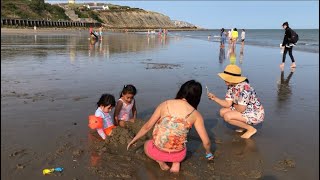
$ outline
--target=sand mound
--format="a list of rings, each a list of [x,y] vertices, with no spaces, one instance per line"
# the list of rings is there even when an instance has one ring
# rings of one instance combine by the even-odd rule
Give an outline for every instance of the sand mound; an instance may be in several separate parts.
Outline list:
[[[101,141],[98,141],[93,143],[91,148],[92,148],[99,152],[106,152],[114,154],[125,154],[129,153],[133,151],[143,151],[143,146],[144,142],[148,139],[151,139],[152,135],[152,130],[148,132],[145,136],[139,139],[135,144],[135,145],[130,148],[128,152],[126,148],[129,142],[131,141],[141,128],[145,122],[145,121],[140,119],[136,119],[134,123],[128,122],[124,125],[126,126],[124,127],[117,126],[112,132],[112,135],[107,137],[105,140],[105,143],[101,143]],[[94,131],[93,130],[92,135],[98,138],[100,138],[98,134]]]

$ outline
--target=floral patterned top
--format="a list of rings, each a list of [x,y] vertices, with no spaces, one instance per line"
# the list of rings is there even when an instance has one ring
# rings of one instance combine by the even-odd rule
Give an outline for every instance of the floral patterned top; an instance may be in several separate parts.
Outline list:
[[[168,111],[169,115],[167,115],[160,119],[156,124],[153,131],[153,139],[154,145],[158,147],[160,149],[165,149],[175,151],[183,150],[185,148],[185,144],[187,141],[187,134],[191,128],[192,124],[186,120],[191,114],[195,109],[185,117],[178,117],[170,115],[169,110]]]
[[[260,102],[261,101],[257,98],[255,90],[250,86],[250,84],[244,81],[244,82],[239,83],[234,86],[229,86],[225,98],[227,100],[232,100],[234,104],[245,105],[246,109],[243,113],[242,111],[243,117],[247,118],[249,124],[256,124],[263,121],[264,117],[264,109]],[[230,108],[233,109],[233,107]]]

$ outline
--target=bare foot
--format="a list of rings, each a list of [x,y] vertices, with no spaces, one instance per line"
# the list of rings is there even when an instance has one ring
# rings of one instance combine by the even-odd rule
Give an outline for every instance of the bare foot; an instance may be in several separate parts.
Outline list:
[[[284,63],[281,63],[280,66],[281,69],[285,68],[284,67]]]
[[[284,66],[281,66],[280,64],[280,70],[283,71],[284,71]]]
[[[158,162],[161,169],[165,171],[169,170],[170,168],[166,163],[161,161],[156,161]]]
[[[242,135],[241,138],[249,139],[252,135],[253,135],[258,131],[256,129],[252,127],[252,129],[247,130],[247,132]]]
[[[241,133],[245,131],[245,129],[237,129],[234,131]]]
[[[173,163],[172,164],[172,168],[171,166],[170,172],[174,173],[178,173],[180,169],[180,163],[178,162],[179,163],[175,162]]]
[[[295,62],[294,64],[293,62],[290,67],[293,68],[297,67],[296,66]]]

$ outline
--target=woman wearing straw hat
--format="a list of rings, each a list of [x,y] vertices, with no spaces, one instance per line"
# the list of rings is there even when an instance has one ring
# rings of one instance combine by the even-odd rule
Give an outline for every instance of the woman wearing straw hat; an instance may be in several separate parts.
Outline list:
[[[241,75],[241,69],[237,65],[231,64],[225,67],[225,69],[223,73],[218,74],[225,82],[228,87],[228,89],[224,100],[217,97],[212,93],[208,92],[208,98],[215,102],[224,108],[220,108],[220,114],[223,119],[230,124],[242,128],[237,130],[237,132],[247,131],[240,137],[248,139],[258,131],[251,125],[255,125],[262,122],[264,119],[264,109],[256,95],[255,90],[251,87],[247,78],[242,76]]]

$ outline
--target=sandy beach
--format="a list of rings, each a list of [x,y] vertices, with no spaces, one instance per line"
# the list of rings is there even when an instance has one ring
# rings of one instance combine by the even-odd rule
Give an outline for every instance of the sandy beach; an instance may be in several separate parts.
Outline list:
[[[251,84],[255,89],[266,111],[265,122],[258,127],[258,132],[250,140],[241,139],[239,134],[232,130],[219,116],[219,107],[205,96],[205,85],[221,98],[225,95],[226,87],[223,81],[217,76],[230,62],[227,47],[220,50],[219,43],[174,36],[162,37],[128,33],[119,33],[105,32],[102,40],[95,42],[88,40],[88,32],[81,30],[37,30],[1,29],[1,179],[40,179],[55,177],[50,179],[205,179],[247,179],[286,180],[319,179],[319,53],[299,52],[294,51],[297,67],[294,71],[290,70],[290,57],[287,57],[285,71],[281,72],[279,67],[282,55],[279,48],[270,48],[245,45],[244,50],[240,55],[240,45],[236,49],[236,60],[231,61],[241,67],[244,75],[248,77]],[[190,132],[187,147],[187,157],[182,163],[179,175],[162,171],[155,162],[149,159],[143,152],[143,140],[150,138],[150,134],[137,143],[135,147],[127,151],[126,145],[143,124],[151,115],[158,104],[167,99],[174,98],[180,85],[191,78],[201,82],[204,90],[198,110],[203,115],[216,157],[213,162],[206,161],[203,146],[194,128]],[[136,100],[139,120],[134,124],[127,124],[127,128],[117,128],[113,137],[103,141],[88,128],[88,116],[95,112],[98,99],[102,93],[112,93],[117,99],[123,85],[133,83],[138,89]],[[44,176],[41,170],[56,167],[63,167],[65,171]]]
[[[7,34],[17,35],[18,34],[29,35],[33,34],[42,35],[47,34],[45,35],[64,34],[72,34],[76,32],[83,31],[88,31],[88,27],[78,27],[58,28],[51,28],[39,27],[35,29],[31,27],[25,27],[15,28],[3,27],[5,28],[1,28],[1,32]],[[105,27],[102,32],[115,32],[122,33],[129,32],[127,33],[138,32],[147,32],[155,29],[133,29],[117,28],[119,29]],[[173,29],[169,29],[167,30],[174,31],[199,31],[204,30],[206,29],[180,28],[177,28]],[[97,27],[93,29],[97,31],[100,29]]]

